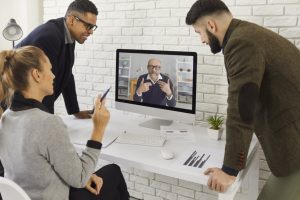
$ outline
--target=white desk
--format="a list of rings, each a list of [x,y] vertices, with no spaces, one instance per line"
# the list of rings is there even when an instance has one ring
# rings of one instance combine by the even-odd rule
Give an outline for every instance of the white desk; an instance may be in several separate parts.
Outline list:
[[[175,153],[174,159],[170,160],[164,160],[161,156],[160,151],[162,147],[154,147],[113,143],[107,147],[102,149],[100,158],[109,161],[125,166],[134,167],[143,170],[205,185],[209,177],[202,173],[209,167],[221,167],[224,153],[225,140],[218,141],[208,138],[205,128],[198,126],[192,126],[182,125],[189,129],[190,136],[185,139],[170,136],[163,147],[168,149]],[[232,200],[242,183],[247,174],[246,186],[248,189],[248,195],[243,199],[252,200],[257,199],[258,191],[258,174],[259,168],[258,164],[257,141],[256,137],[254,137],[249,150],[248,161],[247,168],[238,174],[237,180],[226,193],[219,194],[218,200]],[[160,131],[146,128],[137,125],[146,120],[142,115],[126,114],[123,112],[111,110],[111,118],[104,137],[104,145],[108,141],[125,131],[129,133],[152,134],[160,134]],[[71,116],[63,117],[63,118],[68,127],[70,133],[70,137],[75,146],[82,149],[85,148],[85,144],[90,136],[92,128],[92,120],[79,120]],[[197,168],[182,165],[195,149],[200,154],[205,153],[206,155],[211,154],[210,158],[206,163],[203,168]]]

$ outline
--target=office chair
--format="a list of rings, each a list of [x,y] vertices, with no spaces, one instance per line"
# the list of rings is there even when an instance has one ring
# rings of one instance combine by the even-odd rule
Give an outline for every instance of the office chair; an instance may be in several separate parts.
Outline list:
[[[6,178],[0,177],[0,192],[3,200],[31,200],[24,190],[21,187],[11,180]]]

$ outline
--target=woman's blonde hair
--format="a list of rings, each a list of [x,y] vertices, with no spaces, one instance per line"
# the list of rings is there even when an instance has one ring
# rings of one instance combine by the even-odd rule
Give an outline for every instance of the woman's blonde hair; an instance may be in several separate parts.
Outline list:
[[[14,91],[21,91],[27,89],[28,85],[28,74],[32,69],[36,69],[42,72],[42,67],[41,63],[46,61],[44,52],[40,48],[32,46],[25,46],[20,48],[11,50],[5,50],[0,52],[0,74],[1,72],[0,81],[0,102],[4,102],[6,105],[10,105],[10,97]],[[0,114],[0,116],[2,112],[2,108]]]

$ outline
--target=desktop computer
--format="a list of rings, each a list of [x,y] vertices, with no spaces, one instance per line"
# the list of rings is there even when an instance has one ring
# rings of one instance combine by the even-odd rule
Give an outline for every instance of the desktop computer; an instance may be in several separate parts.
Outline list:
[[[195,121],[196,105],[197,66],[197,54],[194,52],[172,51],[143,50],[131,49],[117,49],[116,54],[116,79],[115,100],[117,109],[159,117],[159,119],[153,119],[142,124],[141,125],[151,128],[159,129],[161,125],[168,125],[172,123],[172,120],[188,123],[192,123]]]

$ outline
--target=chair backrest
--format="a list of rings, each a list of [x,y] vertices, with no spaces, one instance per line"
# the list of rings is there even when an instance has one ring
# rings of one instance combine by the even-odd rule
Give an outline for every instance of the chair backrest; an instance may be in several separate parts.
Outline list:
[[[0,177],[0,192],[3,200],[31,200],[24,190],[21,187],[11,180],[6,178]]]

